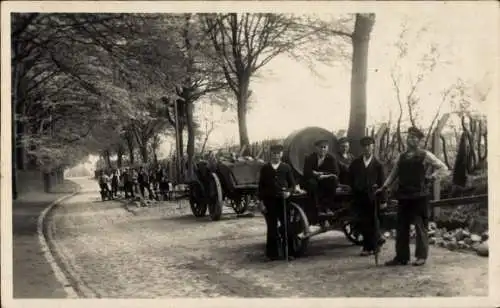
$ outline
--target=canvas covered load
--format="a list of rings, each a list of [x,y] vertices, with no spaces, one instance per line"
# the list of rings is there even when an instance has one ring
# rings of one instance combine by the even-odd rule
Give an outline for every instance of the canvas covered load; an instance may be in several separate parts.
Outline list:
[[[325,129],[318,127],[308,127],[301,129],[294,132],[287,137],[284,142],[284,149],[283,160],[289,164],[290,164],[297,177],[303,177],[303,169],[305,158],[309,155],[314,152],[316,148],[314,144],[317,140],[324,139],[329,141],[329,150],[332,155],[337,148],[337,139],[333,133]]]

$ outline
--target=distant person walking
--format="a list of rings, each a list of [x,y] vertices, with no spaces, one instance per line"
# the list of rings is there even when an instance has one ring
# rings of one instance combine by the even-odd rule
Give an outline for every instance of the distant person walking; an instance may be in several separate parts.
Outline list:
[[[103,169],[102,171],[101,169],[98,179],[99,185],[102,192],[107,193],[111,193],[111,191],[109,187],[110,179],[110,178]]]
[[[149,191],[148,192],[148,198],[151,199],[153,198],[153,194],[151,188],[150,177],[149,173],[145,168],[141,167],[139,171],[138,177],[138,181],[142,197],[145,198],[145,190]]]
[[[111,191],[113,196],[116,197],[117,197],[118,191],[119,178],[118,177],[118,171],[116,170],[114,170],[112,174],[111,181]]]

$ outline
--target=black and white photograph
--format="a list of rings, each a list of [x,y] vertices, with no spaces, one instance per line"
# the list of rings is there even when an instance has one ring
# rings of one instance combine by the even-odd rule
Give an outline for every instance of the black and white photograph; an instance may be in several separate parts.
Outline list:
[[[440,1],[391,2],[207,1],[109,2],[63,1],[29,2],[7,1],[2,3],[1,206],[2,250],[2,307],[39,306],[32,299],[58,299],[57,305],[90,304],[83,299],[113,299],[133,308],[143,299],[161,300],[158,305],[186,306],[179,300],[198,299],[196,307],[239,307],[251,304],[296,307],[386,307],[494,307],[500,304],[494,290],[499,288],[498,235],[498,209],[491,184],[500,171],[498,160],[499,120],[498,74],[499,12],[496,2]]]

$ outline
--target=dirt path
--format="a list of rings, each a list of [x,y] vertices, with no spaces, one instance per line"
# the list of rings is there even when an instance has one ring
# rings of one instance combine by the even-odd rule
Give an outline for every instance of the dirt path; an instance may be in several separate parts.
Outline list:
[[[220,222],[212,222],[207,218],[197,219],[190,215],[188,204],[163,203],[152,208],[142,209],[135,214],[125,211],[122,203],[116,201],[100,202],[95,192],[89,192],[74,198],[55,211],[50,222],[52,238],[56,248],[78,284],[86,290],[85,297],[142,298],[219,296],[242,297],[315,297],[444,296],[487,296],[488,259],[465,253],[457,253],[434,247],[430,249],[431,261],[424,267],[375,267],[373,258],[358,257],[359,248],[351,245],[341,233],[326,233],[311,240],[308,256],[287,264],[283,262],[266,262],[263,255],[265,234],[265,224],[262,217],[238,218],[228,212]],[[393,242],[388,242],[381,254],[382,261],[392,258]]]

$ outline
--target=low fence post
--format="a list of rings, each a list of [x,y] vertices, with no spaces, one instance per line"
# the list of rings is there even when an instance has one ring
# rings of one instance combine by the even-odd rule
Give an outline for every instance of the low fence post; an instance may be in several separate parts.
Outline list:
[[[382,138],[387,130],[388,130],[388,125],[385,123],[383,123],[379,128],[376,133],[374,137],[375,141],[375,150],[374,148],[375,157],[380,158],[380,149],[382,145],[381,142],[382,142]]]
[[[445,113],[438,122],[432,134],[432,146],[434,154],[439,157],[442,151],[441,142],[441,134],[444,127],[450,115],[449,113]],[[439,178],[433,182],[433,201],[439,201],[441,196],[441,182]],[[431,220],[434,220],[435,217],[440,215],[440,207],[433,207],[431,210]]]

